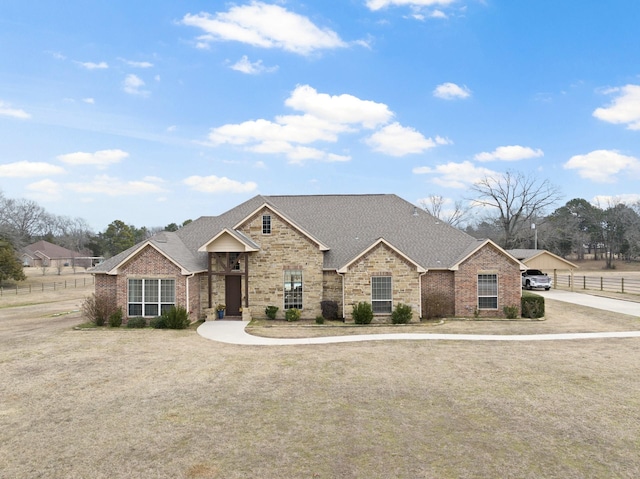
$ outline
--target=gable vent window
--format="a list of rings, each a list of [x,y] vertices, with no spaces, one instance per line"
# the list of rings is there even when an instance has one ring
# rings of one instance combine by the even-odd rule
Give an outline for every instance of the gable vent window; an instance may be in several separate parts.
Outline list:
[[[271,234],[271,215],[263,215],[262,218],[262,233],[263,235],[267,235]]]

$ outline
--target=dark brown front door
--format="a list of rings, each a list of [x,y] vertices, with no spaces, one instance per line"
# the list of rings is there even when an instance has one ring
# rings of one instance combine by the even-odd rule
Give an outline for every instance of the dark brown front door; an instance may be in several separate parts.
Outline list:
[[[241,275],[229,275],[225,277],[225,288],[226,316],[241,316],[240,310],[242,298],[241,297]]]

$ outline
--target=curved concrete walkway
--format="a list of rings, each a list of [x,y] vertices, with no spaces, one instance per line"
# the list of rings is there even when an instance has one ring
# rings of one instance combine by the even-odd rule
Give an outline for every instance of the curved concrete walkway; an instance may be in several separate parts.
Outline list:
[[[539,341],[607,338],[629,338],[640,337],[640,331],[616,332],[544,334],[530,335],[490,335],[456,334],[407,333],[387,334],[375,334],[305,338],[267,338],[255,336],[246,333],[245,328],[249,322],[217,320],[204,322],[197,330],[202,337],[216,341],[230,344],[275,346],[290,345],[342,343],[362,341],[405,340],[442,340],[465,341]]]
[[[197,330],[202,337],[223,343],[243,345],[271,345],[275,346],[288,345],[341,343],[361,341],[406,340],[442,340],[465,341],[535,341],[616,338],[631,338],[640,337],[640,331],[583,333],[571,333],[520,335],[485,335],[463,334],[403,333],[389,334],[374,334],[305,338],[267,338],[250,335],[244,330],[249,322],[216,320],[203,323]],[[640,303],[559,290],[540,292],[547,298],[640,317]]]

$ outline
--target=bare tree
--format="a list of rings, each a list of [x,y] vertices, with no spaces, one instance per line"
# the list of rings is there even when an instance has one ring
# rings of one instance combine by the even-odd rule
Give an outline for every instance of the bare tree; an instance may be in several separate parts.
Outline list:
[[[497,211],[497,219],[502,228],[503,234],[503,246],[508,249],[515,247],[518,234],[523,228],[530,228],[530,221],[537,216],[542,216],[545,209],[560,200],[561,196],[560,190],[547,180],[540,181],[535,177],[516,172],[508,171],[504,173],[485,177],[470,187],[471,191],[475,193],[476,197],[470,200],[476,205]]]
[[[419,200],[419,205],[427,212],[444,222],[452,226],[457,227],[467,219],[470,208],[461,201],[455,201],[452,208],[447,208],[448,200],[442,196],[433,194],[431,194],[423,199]]]

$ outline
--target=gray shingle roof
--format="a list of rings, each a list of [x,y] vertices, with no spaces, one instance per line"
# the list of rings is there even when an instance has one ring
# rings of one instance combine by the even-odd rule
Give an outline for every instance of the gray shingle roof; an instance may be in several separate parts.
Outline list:
[[[157,247],[186,270],[192,272],[206,270],[206,254],[196,250],[225,228],[231,229],[260,207],[265,204],[282,214],[318,241],[330,248],[325,254],[324,269],[338,269],[353,260],[374,243],[382,238],[425,269],[443,269],[451,267],[480,245],[477,240],[463,232],[441,221],[419,208],[395,195],[389,194],[373,195],[256,196],[219,216],[199,218],[175,233],[164,232],[150,240]],[[137,246],[114,257],[95,268],[93,272],[106,272],[111,270],[141,246]]]

